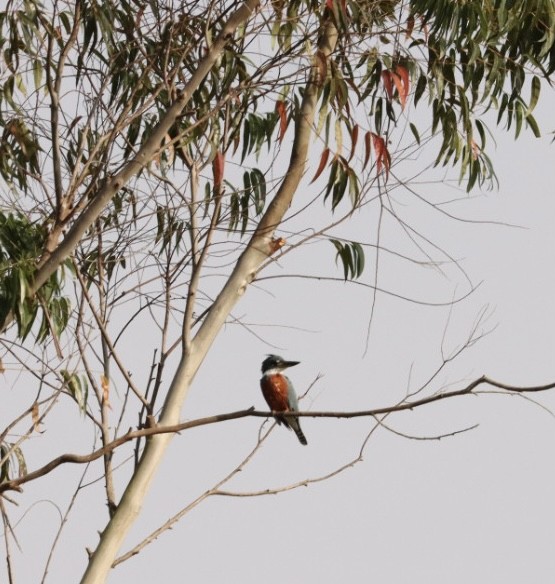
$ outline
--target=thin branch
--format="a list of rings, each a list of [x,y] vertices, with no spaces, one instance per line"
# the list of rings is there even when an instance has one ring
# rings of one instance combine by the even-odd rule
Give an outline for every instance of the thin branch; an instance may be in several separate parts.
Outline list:
[[[0,510],[2,516],[6,555],[6,564],[9,584],[14,584],[15,580],[14,579],[13,569],[11,555],[9,539],[10,539],[10,534],[14,536],[13,532],[7,513],[5,509],[4,501],[0,500]]]
[[[257,491],[245,492],[214,490],[213,495],[243,498],[244,497],[257,497],[271,495],[276,495],[303,487],[307,487],[312,484],[323,482],[339,475],[352,468],[363,460],[363,455],[366,447],[371,437],[380,427],[380,421],[376,419],[376,423],[370,430],[362,442],[358,452],[357,456],[338,467],[324,474],[279,487],[265,489]],[[383,418],[387,417],[387,413],[384,417]]]
[[[209,227],[205,239],[205,243],[199,255],[198,250],[193,250],[193,256],[192,273],[187,295],[182,328],[182,343],[184,352],[188,352],[191,348],[191,330],[193,322],[193,316],[198,288],[202,267],[207,257],[220,214],[222,193],[221,186],[219,186],[215,195],[215,201],[214,208]],[[191,178],[192,181],[197,180],[196,171]],[[196,239],[197,233],[192,232],[191,238]],[[190,229],[193,231],[194,227],[192,214],[192,224]],[[192,185],[192,193],[194,193],[196,186]]]
[[[113,568],[141,552],[144,548],[152,543],[164,532],[173,527],[180,519],[206,499],[213,495],[225,484],[244,469],[247,464],[251,461],[263,443],[268,437],[273,427],[266,431],[264,435],[259,437],[256,444],[235,468],[221,479],[210,489],[200,495],[172,516],[131,549],[116,559],[112,565]]]
[[[398,299],[423,306],[438,307],[443,307],[458,303],[466,299],[478,289],[479,284],[470,289],[467,293],[449,301],[434,302],[421,300],[407,296],[370,284],[356,280],[350,280],[349,283],[355,286],[360,286],[366,288],[375,289],[379,292]],[[295,278],[300,279],[306,279],[318,281],[329,281],[344,284],[344,278],[339,277],[323,276],[307,274],[291,273],[289,274],[275,274],[256,278],[258,282],[269,280],[286,278],[289,279]]]
[[[82,488],[85,477],[89,467],[86,467],[82,474],[77,486],[65,511],[65,512],[61,518],[61,521],[55,536],[44,568],[41,584],[44,584],[46,580],[51,562],[53,558],[55,550],[62,534],[64,528],[67,524],[69,515],[75,504],[78,496]]]
[[[268,418],[273,416],[273,412],[259,411],[252,407],[247,409],[228,413],[211,416],[177,424],[153,427],[131,431],[87,455],[69,454],[64,454],[54,459],[42,467],[22,477],[5,482],[0,485],[0,493],[10,490],[21,490],[21,485],[48,474],[61,465],[69,463],[78,464],[88,463],[101,457],[130,441],[138,438],[163,434],[176,433],[196,427],[247,417],[257,417]],[[348,412],[334,411],[308,412],[289,412],[280,414],[286,417],[339,418],[374,417],[380,415],[415,409],[438,401],[471,394],[477,395],[476,388],[482,385],[487,385],[513,393],[530,393],[546,391],[555,388],[555,382],[543,385],[533,386],[516,386],[495,381],[485,375],[473,381],[464,388],[432,395],[412,402],[403,402],[397,405],[367,410],[361,410]]]
[[[113,357],[121,373],[131,390],[143,405],[148,409],[150,404],[136,386],[131,378],[128,371],[119,357],[109,336],[102,317],[95,308],[83,278],[77,264],[74,260],[75,273],[80,283],[83,295],[86,300],[102,336],[103,344],[105,344],[109,350],[111,358]]]
[[[457,435],[471,431],[479,427],[479,424],[475,424],[461,429],[432,436],[418,436],[404,433],[400,431],[393,428],[382,421],[378,421],[379,425],[388,431],[394,434],[403,438],[412,440],[421,441],[438,441],[449,437],[453,437]]]

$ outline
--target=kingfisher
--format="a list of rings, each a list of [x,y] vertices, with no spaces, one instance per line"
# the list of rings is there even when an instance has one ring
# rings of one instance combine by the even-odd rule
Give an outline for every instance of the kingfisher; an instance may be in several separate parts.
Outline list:
[[[273,413],[280,412],[298,411],[298,400],[292,383],[287,376],[282,373],[285,369],[301,363],[297,361],[286,361],[282,357],[275,355],[268,355],[266,359],[262,362],[262,376],[260,383],[263,395]],[[293,430],[297,436],[301,444],[306,445],[307,441],[300,427],[300,422],[298,418],[288,418],[278,415],[274,415],[278,424],[282,423],[288,428]]]

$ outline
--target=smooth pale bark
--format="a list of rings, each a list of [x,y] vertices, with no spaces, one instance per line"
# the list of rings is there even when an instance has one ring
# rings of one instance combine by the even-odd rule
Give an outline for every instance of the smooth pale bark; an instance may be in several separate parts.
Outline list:
[[[175,122],[202,81],[214,65],[238,27],[248,21],[260,4],[260,0],[246,0],[237,11],[232,14],[223,29],[222,33],[214,43],[185,87],[177,100],[168,110],[156,128],[132,161],[105,185],[72,227],[61,244],[46,260],[39,268],[34,284],[33,291],[38,290],[73,251],[83,236],[115,194],[134,176],[138,174],[157,154],[161,143],[168,131]],[[97,584],[105,582],[108,572],[125,536],[138,514],[152,478],[160,462],[170,438],[168,435],[160,435],[148,441],[140,462],[112,518],[101,535],[99,544],[90,560],[81,582],[85,584]],[[169,395],[175,392],[177,387],[188,387],[200,362],[191,367],[194,362],[183,357],[169,391]],[[178,419],[180,409],[165,408],[160,423],[165,424],[167,419]]]
[[[284,180],[262,218],[257,229],[189,346],[184,349],[183,354],[168,392],[159,422],[161,426],[172,425],[178,422],[183,404],[194,376],[229,314],[255,276],[261,264],[273,253],[272,236],[290,205],[305,170],[318,96],[318,68],[314,67],[307,82],[300,111],[295,122],[295,134],[290,162]],[[126,534],[139,513],[149,487],[172,435],[155,435],[147,442],[139,464],[125,491],[114,515],[101,535],[100,542],[90,561],[81,584],[103,584]],[[329,22],[324,25],[318,48],[327,58],[334,49],[337,38],[337,29]]]

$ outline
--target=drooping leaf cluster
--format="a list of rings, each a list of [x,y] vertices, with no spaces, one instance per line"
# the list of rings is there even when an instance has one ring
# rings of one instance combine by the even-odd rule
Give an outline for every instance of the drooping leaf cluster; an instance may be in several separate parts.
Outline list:
[[[492,165],[485,153],[486,133],[479,113],[490,109],[497,111],[497,124],[504,123],[509,130],[513,126],[516,138],[525,123],[537,137],[541,132],[532,113],[538,101],[541,83],[539,75],[549,78],[555,69],[555,14],[553,3],[544,1],[532,2],[458,2],[417,0],[411,3],[411,18],[419,21],[427,36],[415,42],[427,51],[427,76],[418,78],[416,90],[420,93],[427,89],[433,112],[433,131],[442,131],[443,141],[436,163],[461,162],[461,177],[468,176],[468,190],[493,172]],[[537,74],[530,76],[530,70]]]
[[[336,262],[340,260],[344,270],[344,280],[360,278],[364,270],[365,258],[363,247],[357,242],[344,242],[334,239],[330,239],[336,250]]]

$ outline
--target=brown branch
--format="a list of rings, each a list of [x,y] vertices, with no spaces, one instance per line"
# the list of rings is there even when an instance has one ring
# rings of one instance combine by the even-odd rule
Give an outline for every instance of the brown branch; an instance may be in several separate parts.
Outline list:
[[[352,459],[342,464],[338,467],[330,471],[320,475],[278,487],[265,489],[258,491],[244,492],[228,491],[222,490],[216,487],[210,493],[215,496],[242,497],[257,497],[271,495],[275,495],[326,481],[343,473],[354,467],[358,463],[362,462],[365,449],[370,439],[376,431],[380,428],[383,421],[389,414],[385,414],[380,420],[376,419],[376,424],[372,427],[363,440],[357,455]]]
[[[15,479],[0,484],[0,493],[9,490],[20,490],[21,485],[41,477],[51,472],[59,466],[66,463],[83,464],[91,462],[111,452],[123,444],[141,437],[147,437],[160,434],[177,433],[183,430],[199,426],[245,417],[254,412],[254,408],[230,413],[212,416],[178,424],[165,426],[155,426],[129,432],[87,455],[81,455],[68,453],[59,456],[37,470]],[[269,417],[273,414],[269,413],[265,417]]]
[[[422,441],[439,441],[446,438],[450,438],[460,434],[472,431],[479,427],[479,424],[475,424],[461,429],[435,435],[431,436],[418,436],[405,433],[398,431],[382,421],[378,420],[379,426],[395,435],[409,440]]]
[[[111,452],[120,446],[132,440],[161,434],[176,433],[196,427],[247,417],[260,417],[267,418],[273,416],[273,412],[259,411],[253,407],[246,409],[224,414],[220,414],[172,425],[152,427],[131,431],[87,455],[69,454],[64,454],[52,460],[42,467],[22,477],[10,480],[0,484],[0,493],[10,490],[21,490],[21,485],[41,477],[51,472],[59,466],[66,463],[80,464],[89,463]],[[291,412],[280,414],[286,417],[339,418],[373,417],[413,409],[442,400],[471,394],[475,394],[475,389],[481,385],[487,385],[513,393],[529,393],[545,391],[555,388],[555,382],[537,386],[516,386],[498,382],[484,375],[473,381],[464,388],[434,395],[414,401],[381,408],[348,412],[332,411],[310,412]]]

